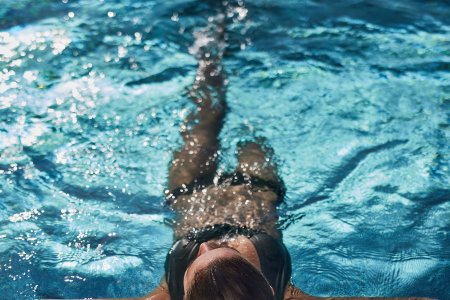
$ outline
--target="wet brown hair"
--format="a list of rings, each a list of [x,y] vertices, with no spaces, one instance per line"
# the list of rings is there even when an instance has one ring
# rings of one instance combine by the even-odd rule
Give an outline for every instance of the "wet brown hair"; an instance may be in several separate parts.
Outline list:
[[[194,275],[193,282],[187,290],[183,300],[246,300],[250,299],[267,300],[274,300],[273,290],[264,275],[245,259],[237,255],[232,257],[222,257],[215,260]]]

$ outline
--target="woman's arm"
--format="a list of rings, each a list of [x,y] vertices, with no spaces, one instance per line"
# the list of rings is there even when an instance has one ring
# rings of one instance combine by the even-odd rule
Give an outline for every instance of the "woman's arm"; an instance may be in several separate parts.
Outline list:
[[[284,295],[284,300],[309,300],[319,299],[319,297],[315,297],[307,294],[302,291],[298,288],[296,287],[292,284],[288,284],[288,285],[286,288]]]
[[[285,292],[284,296],[284,300],[316,300],[320,299],[333,300],[432,300],[431,298],[417,297],[397,297],[393,298],[383,297],[317,297],[309,295],[305,293],[298,288],[293,285],[289,284]]]

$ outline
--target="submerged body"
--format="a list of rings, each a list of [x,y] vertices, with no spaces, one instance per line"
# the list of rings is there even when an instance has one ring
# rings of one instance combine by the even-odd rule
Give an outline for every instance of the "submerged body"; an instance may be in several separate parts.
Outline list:
[[[198,52],[199,66],[195,82],[188,93],[198,109],[188,117],[182,131],[185,146],[180,151],[175,153],[169,172],[168,188],[166,192],[167,203],[178,214],[174,229],[176,242],[167,256],[165,275],[159,288],[149,295],[150,299],[184,299],[187,290],[195,280],[195,275],[212,262],[227,257],[245,260],[270,283],[272,291],[277,299],[283,299],[291,274],[291,264],[289,255],[281,240],[281,234],[276,227],[277,217],[276,205],[284,198],[284,185],[277,173],[277,169],[270,156],[271,149],[256,142],[246,142],[239,145],[238,156],[238,164],[233,174],[221,174],[217,172],[217,152],[219,148],[218,137],[226,111],[225,92],[225,79],[221,64],[224,47],[224,17],[220,15],[217,20],[218,26],[206,32],[211,38],[211,43],[202,47]]]
[[[168,204],[177,214],[177,220],[174,227],[176,241],[167,256],[165,274],[159,287],[144,298],[153,300],[168,299],[176,300],[187,299],[247,299],[266,296],[250,296],[251,290],[246,297],[238,287],[236,294],[224,292],[215,294],[221,287],[215,285],[215,279],[204,289],[203,294],[190,295],[198,283],[197,275],[222,259],[243,258],[242,265],[249,264],[264,276],[271,290],[265,299],[319,299],[303,292],[290,282],[291,270],[290,256],[282,242],[282,236],[277,226],[278,217],[276,207],[283,199],[285,191],[284,185],[277,172],[277,168],[272,159],[272,150],[260,140],[241,143],[238,148],[238,165],[232,174],[217,174],[218,135],[221,128],[226,108],[224,74],[221,65],[223,51],[220,47],[224,36],[223,17],[219,17],[219,24],[212,33],[211,42],[198,52],[199,64],[196,79],[189,93],[193,102],[197,104],[197,111],[189,116],[183,130],[184,148],[175,154],[169,173],[169,183],[166,192]],[[243,276],[238,284],[244,285],[248,279]],[[265,283],[261,281],[261,285],[255,287],[265,290]],[[354,297],[341,299],[367,299]],[[193,119],[195,124],[190,126]]]

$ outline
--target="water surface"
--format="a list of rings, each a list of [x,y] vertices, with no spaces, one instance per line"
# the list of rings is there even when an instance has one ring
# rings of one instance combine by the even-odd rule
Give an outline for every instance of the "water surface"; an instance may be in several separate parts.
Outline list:
[[[273,147],[287,190],[285,202],[280,208],[280,226],[293,261],[293,282],[312,295],[421,296],[450,299],[450,174],[449,170],[450,54],[450,5],[445,1],[288,1],[251,1],[229,6],[228,46],[224,63],[228,76],[228,113],[221,137],[221,170],[234,168],[236,142],[263,135]],[[192,107],[184,93],[195,77],[196,61],[189,51],[195,31],[207,24],[207,17],[214,14],[212,1],[74,0],[55,1],[1,0],[0,15],[0,299],[127,297],[143,295],[156,286],[162,276],[164,257],[173,240],[170,224],[174,216],[162,204],[168,163],[181,142],[179,127]]]

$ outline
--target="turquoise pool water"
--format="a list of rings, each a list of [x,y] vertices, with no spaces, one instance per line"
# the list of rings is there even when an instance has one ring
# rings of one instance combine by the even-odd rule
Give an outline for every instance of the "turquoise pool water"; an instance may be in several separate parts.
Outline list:
[[[227,98],[230,109],[221,135],[221,169],[232,169],[236,142],[262,135],[273,146],[287,190],[286,202],[280,206],[280,225],[293,261],[293,281],[303,290],[314,295],[421,296],[450,299],[450,145],[449,128],[450,96],[450,5],[445,1],[362,1],[354,0],[332,1],[254,0],[230,5],[229,45],[224,62],[229,81]],[[155,287],[161,277],[165,255],[172,242],[171,222],[174,216],[161,204],[171,153],[180,146],[179,126],[191,107],[184,90],[192,83],[197,63],[189,51],[195,31],[207,24],[207,17],[213,15],[213,1],[75,0],[54,1],[0,0],[0,299],[127,297],[143,295]]]

